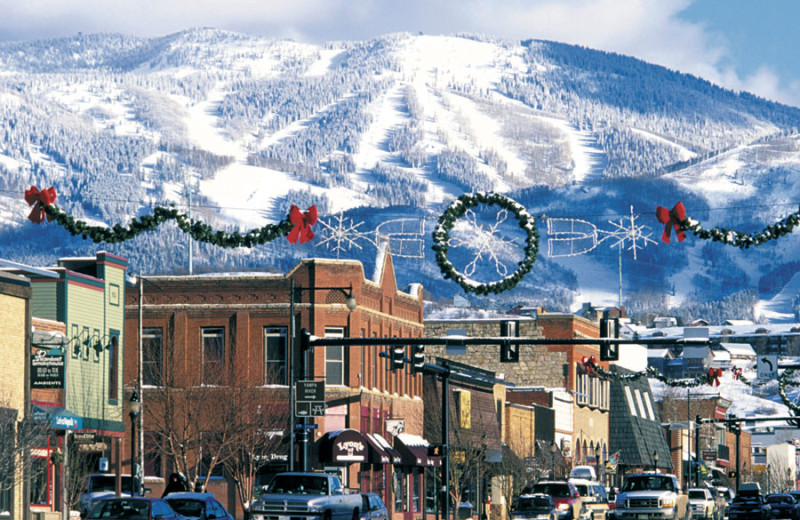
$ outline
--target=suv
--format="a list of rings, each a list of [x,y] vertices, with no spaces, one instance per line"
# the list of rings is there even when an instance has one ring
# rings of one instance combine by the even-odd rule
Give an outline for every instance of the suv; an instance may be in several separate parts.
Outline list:
[[[560,480],[544,480],[530,486],[524,491],[524,494],[542,494],[549,495],[553,500],[556,505],[558,516],[558,520],[577,520],[581,517],[582,502],[578,491],[574,484],[568,481]]]
[[[87,475],[79,500],[80,517],[85,517],[93,504],[103,499],[116,496],[116,475],[112,473],[99,473]],[[130,475],[121,475],[121,496],[126,497],[130,497],[133,483]]]
[[[740,485],[739,490],[729,506],[729,520],[769,520],[772,515],[770,505],[765,502],[764,498],[761,494],[759,483],[745,483]]]
[[[590,520],[605,520],[609,508],[608,497],[605,488],[601,483],[591,480],[575,478],[568,479],[577,489],[581,497],[583,508],[587,510],[587,515]]]
[[[544,494],[521,494],[518,498],[511,512],[511,520],[517,520],[540,519],[545,520],[556,520],[557,514],[556,506],[551,496]]]
[[[702,520],[714,520],[716,516],[716,503],[709,490],[705,488],[692,488],[688,490],[688,495],[692,518],[699,518]]]

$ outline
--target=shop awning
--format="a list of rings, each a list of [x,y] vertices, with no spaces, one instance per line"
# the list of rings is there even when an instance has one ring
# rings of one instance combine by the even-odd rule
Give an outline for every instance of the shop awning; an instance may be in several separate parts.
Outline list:
[[[365,434],[353,429],[341,429],[325,433],[320,440],[320,460],[324,462],[352,463],[393,464],[393,455],[387,452],[373,434]]]
[[[395,442],[394,447],[401,455],[401,460],[403,465],[427,467],[425,466],[436,467],[441,466],[441,457],[428,457],[427,450],[429,443],[425,439],[419,436],[411,434],[401,433],[394,437]]]
[[[402,457],[399,452],[392,447],[392,446],[384,437],[377,433],[371,434],[390,457],[391,459],[391,464],[396,465],[402,465]]]

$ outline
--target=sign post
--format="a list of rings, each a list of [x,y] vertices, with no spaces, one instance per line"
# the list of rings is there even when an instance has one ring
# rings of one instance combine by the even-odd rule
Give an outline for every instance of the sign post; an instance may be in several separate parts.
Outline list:
[[[299,417],[323,417],[325,414],[325,385],[324,381],[302,380],[296,382],[295,414]]]

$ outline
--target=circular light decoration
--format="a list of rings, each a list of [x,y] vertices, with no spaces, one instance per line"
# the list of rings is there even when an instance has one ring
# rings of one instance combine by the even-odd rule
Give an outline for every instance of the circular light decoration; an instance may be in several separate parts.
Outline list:
[[[504,292],[515,287],[532,268],[538,252],[538,235],[535,220],[522,205],[503,195],[491,192],[478,192],[473,194],[465,194],[453,201],[440,217],[436,228],[433,233],[433,249],[436,254],[436,260],[445,279],[451,279],[460,285],[465,291],[481,295]],[[514,214],[520,227],[526,234],[524,257],[517,265],[517,270],[496,281],[484,283],[471,279],[468,275],[456,269],[448,257],[451,244],[450,232],[458,221],[471,210],[480,205],[495,206]],[[480,251],[475,259],[480,259]],[[481,250],[489,254],[494,252]]]

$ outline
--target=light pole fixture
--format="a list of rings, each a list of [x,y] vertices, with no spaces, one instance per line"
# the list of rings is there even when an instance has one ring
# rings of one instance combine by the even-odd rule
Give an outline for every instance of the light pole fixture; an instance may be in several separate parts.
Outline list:
[[[554,462],[555,454],[557,450],[557,447],[554,441],[550,443],[549,449],[551,453],[551,478],[555,478],[555,466]]]
[[[353,312],[357,307],[357,302],[353,294],[352,284],[345,287],[299,287],[295,285],[294,278],[292,278],[290,289],[290,310],[289,349],[290,355],[289,378],[290,406],[289,459],[289,470],[294,472],[294,440],[296,436],[300,444],[299,457],[301,471],[308,472],[308,460],[309,432],[306,426],[306,416],[300,417],[299,425],[295,410],[296,402],[294,374],[294,368],[295,358],[299,363],[300,378],[304,381],[308,379],[308,352],[295,348],[296,327],[295,316],[295,307],[299,296],[304,291],[340,291],[345,297],[345,305],[349,312]]]
[[[658,467],[659,456],[657,452],[658,451],[654,451],[652,456],[653,462],[653,471],[656,472]]]
[[[601,473],[601,464],[600,460],[601,452],[599,442],[595,447],[594,454],[595,458],[596,470],[597,477],[599,478],[601,482],[603,481]]]
[[[131,496],[135,496],[138,489],[138,484],[137,480],[138,474],[138,466],[136,456],[136,420],[141,412],[141,404],[138,393],[134,390],[129,401],[129,414],[131,421]]]

